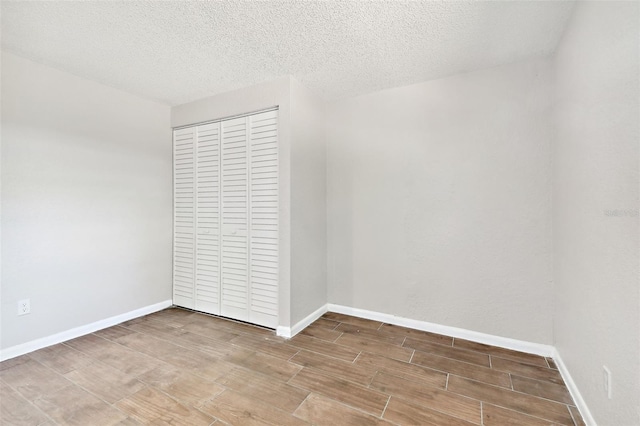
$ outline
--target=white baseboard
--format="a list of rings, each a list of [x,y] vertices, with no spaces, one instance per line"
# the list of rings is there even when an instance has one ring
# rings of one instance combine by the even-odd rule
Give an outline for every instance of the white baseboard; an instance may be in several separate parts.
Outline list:
[[[586,404],[576,384],[571,376],[567,367],[563,361],[558,351],[554,347],[554,355],[552,356],[567,387],[584,421],[587,426],[596,426],[596,422]]]
[[[276,333],[279,337],[290,338],[294,336],[319,318],[325,313],[326,313],[329,305],[325,304],[320,307],[315,311],[310,314],[297,323],[292,327],[277,326]]]
[[[364,318],[391,324],[435,333],[500,347],[539,355],[552,357],[556,353],[554,346],[507,338],[483,333],[460,328],[453,327],[412,319],[356,308],[333,304],[328,304],[328,311]]]
[[[570,393],[587,426],[596,426],[596,423],[558,351],[554,346],[535,343],[497,336],[459,328],[406,318],[393,315],[335,304],[328,304],[328,311],[369,319],[386,323],[445,335],[509,349],[520,351],[553,358]]]
[[[169,307],[173,304],[172,299],[161,302],[108,318],[48,336],[10,347],[0,351],[0,362],[9,359],[75,338],[106,328],[113,326],[126,321],[156,312]]]
[[[464,329],[453,327],[367,310],[334,304],[325,304],[291,327],[277,326],[276,331],[278,336],[289,338],[293,337],[328,311],[369,319],[395,325],[426,331],[519,351],[550,357],[554,359],[569,391],[575,402],[587,426],[596,426],[596,423],[570,374],[559,353],[554,346],[535,343],[497,336]],[[0,361],[7,360],[30,352],[104,329],[132,319],[153,313],[172,306],[172,299],[158,303],[49,336],[11,347],[0,351]]]

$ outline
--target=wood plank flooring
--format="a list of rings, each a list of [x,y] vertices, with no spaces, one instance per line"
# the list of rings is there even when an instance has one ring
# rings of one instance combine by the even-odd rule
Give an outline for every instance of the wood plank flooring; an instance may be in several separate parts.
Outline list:
[[[216,424],[263,425],[563,425],[579,426],[584,424],[552,359],[329,312],[291,340],[277,338],[273,331],[181,309],[172,308],[0,363],[0,425],[128,425],[151,424],[206,425]]]

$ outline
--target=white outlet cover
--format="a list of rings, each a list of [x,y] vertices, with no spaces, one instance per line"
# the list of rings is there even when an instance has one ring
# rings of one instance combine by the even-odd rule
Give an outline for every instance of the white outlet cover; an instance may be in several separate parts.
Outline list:
[[[25,315],[30,313],[30,299],[24,299],[18,301],[18,315]]]

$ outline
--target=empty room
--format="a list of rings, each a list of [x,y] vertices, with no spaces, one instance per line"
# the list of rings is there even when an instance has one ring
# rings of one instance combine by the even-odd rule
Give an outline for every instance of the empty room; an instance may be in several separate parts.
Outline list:
[[[1,35],[0,82],[0,425],[499,425],[640,426],[640,1],[7,1],[0,2]]]

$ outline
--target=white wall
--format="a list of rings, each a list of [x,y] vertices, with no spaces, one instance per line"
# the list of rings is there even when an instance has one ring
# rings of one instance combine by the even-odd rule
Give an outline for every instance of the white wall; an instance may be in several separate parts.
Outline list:
[[[177,106],[171,107],[171,126],[176,127],[260,110],[279,105],[278,141],[279,145],[279,195],[280,199],[279,218],[280,235],[279,242],[279,325],[288,328],[291,324],[291,219],[291,124],[291,79],[287,77],[254,86],[205,98],[201,100]]]
[[[325,125],[325,102],[292,78],[291,83],[291,123],[292,127],[291,166],[291,207],[292,211],[291,236],[291,306],[292,324],[295,324],[327,303],[326,189],[326,148]]]
[[[171,299],[171,233],[172,175],[169,107],[148,101],[3,52],[2,57],[2,278],[1,348],[6,348]],[[17,300],[30,297],[32,314],[17,317]]]
[[[328,105],[328,302],[522,340],[548,344],[552,342],[552,324],[550,162],[551,114],[550,107],[550,63],[540,60],[480,71],[343,100]]]
[[[554,240],[554,271],[556,300],[554,322],[555,345],[599,425],[640,425],[640,352],[639,207],[640,75],[639,46],[640,4],[636,2],[579,2],[555,57],[557,138],[554,145],[553,218]],[[603,385],[603,364],[613,373],[613,400],[607,399]]]

